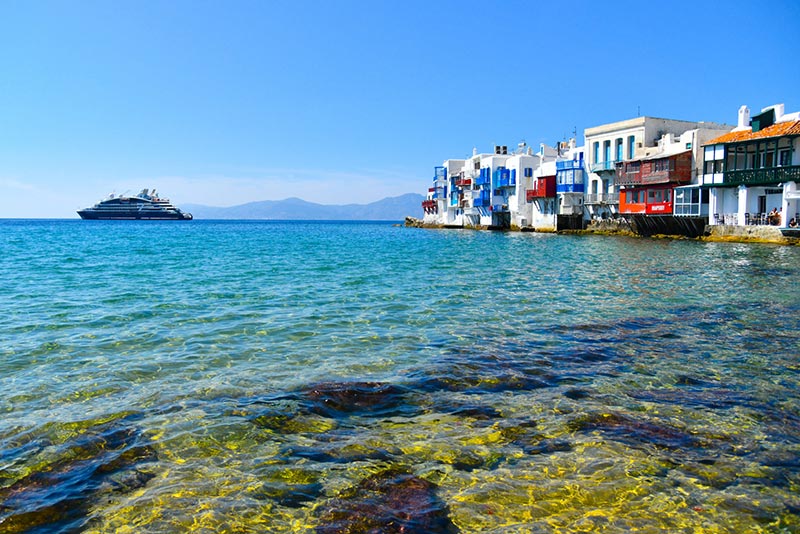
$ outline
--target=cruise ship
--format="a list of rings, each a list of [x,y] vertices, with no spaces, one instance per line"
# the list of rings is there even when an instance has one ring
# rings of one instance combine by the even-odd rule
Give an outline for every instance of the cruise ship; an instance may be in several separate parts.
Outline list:
[[[155,189],[151,191],[143,189],[137,196],[116,196],[112,194],[107,198],[90,207],[77,212],[82,219],[121,220],[189,220],[193,218],[191,214],[182,211],[170,203],[169,199],[159,198]]]

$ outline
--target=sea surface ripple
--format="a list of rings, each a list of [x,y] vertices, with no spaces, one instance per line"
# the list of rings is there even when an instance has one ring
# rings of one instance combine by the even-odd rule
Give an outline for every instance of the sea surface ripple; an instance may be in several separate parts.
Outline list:
[[[405,228],[388,223],[242,221],[126,222],[2,220],[0,232],[0,532],[390,532],[800,532],[800,248],[767,245]]]

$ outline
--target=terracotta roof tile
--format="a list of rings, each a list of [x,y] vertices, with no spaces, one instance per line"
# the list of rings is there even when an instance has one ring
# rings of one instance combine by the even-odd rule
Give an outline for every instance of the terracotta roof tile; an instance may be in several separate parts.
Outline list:
[[[772,125],[757,132],[752,132],[751,130],[735,131],[725,134],[709,141],[705,145],[721,144],[728,143],[783,136],[788,135],[800,135],[800,120],[797,121],[783,122]]]

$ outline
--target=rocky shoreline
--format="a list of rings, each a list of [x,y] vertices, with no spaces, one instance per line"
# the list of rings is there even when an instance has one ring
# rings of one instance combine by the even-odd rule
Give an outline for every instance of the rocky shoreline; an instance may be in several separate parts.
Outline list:
[[[800,246],[800,232],[795,235],[784,235],[780,228],[769,226],[706,225],[703,235],[695,238],[679,235],[658,234],[649,236],[644,236],[636,232],[625,219],[611,219],[589,223],[588,227],[581,230],[567,230],[555,231],[551,229],[538,230],[531,227],[513,227],[501,230],[507,231],[537,232],[582,235],[600,235],[665,239],[695,239],[701,241],[716,242],[763,243],[796,246]],[[500,230],[502,229],[483,226],[471,226],[467,227],[425,223],[423,220],[409,216],[405,218],[404,226],[415,228],[431,228],[435,229],[450,228],[484,230]]]

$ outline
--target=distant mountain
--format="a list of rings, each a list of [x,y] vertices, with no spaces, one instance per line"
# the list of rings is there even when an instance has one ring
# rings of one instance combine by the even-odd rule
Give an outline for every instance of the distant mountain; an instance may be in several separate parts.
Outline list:
[[[421,202],[426,198],[420,194],[410,193],[400,196],[387,198],[368,204],[327,205],[308,202],[298,198],[289,198],[278,201],[260,201],[229,207],[217,207],[194,204],[181,204],[180,209],[192,213],[196,219],[260,219],[283,220],[391,220],[402,221],[407,216],[422,218]]]

